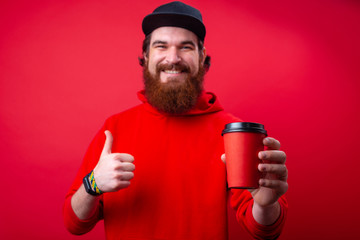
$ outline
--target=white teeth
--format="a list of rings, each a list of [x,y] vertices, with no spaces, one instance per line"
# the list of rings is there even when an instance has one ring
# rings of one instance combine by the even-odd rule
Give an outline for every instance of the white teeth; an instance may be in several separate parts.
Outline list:
[[[177,74],[181,72],[179,71],[169,70],[165,70],[165,73],[170,74]]]

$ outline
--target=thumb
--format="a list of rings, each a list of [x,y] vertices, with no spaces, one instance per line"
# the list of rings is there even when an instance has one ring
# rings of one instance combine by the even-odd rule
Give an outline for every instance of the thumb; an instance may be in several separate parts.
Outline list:
[[[221,160],[224,161],[222,162],[226,164],[226,158],[225,154],[222,154],[221,156]]]
[[[106,137],[103,149],[101,154],[102,156],[105,155],[111,154],[112,150],[113,138],[112,133],[109,131],[107,130],[103,133],[105,133]]]

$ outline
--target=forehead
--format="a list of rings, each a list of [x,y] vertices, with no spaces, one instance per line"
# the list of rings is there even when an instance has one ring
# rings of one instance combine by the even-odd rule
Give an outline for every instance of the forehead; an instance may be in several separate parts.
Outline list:
[[[198,37],[192,32],[186,29],[177,27],[161,27],[154,30],[151,35],[151,43],[155,41],[163,41],[169,43],[179,43],[183,42],[190,41],[197,45]]]

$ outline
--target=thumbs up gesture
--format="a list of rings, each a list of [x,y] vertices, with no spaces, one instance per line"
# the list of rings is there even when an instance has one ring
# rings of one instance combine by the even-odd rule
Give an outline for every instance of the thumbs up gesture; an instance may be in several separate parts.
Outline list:
[[[134,158],[132,155],[124,153],[112,153],[113,136],[110,131],[106,130],[105,132],[106,138],[102,152],[98,163],[94,169],[94,177],[97,185],[99,189],[103,192],[115,192],[119,190],[127,187],[130,185],[130,181],[134,176],[135,165],[133,164]]]

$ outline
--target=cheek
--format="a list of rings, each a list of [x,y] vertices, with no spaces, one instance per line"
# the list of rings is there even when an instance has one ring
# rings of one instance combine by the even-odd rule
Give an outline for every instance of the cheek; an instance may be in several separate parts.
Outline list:
[[[150,60],[149,59],[148,64],[147,66],[150,73],[155,74],[156,70],[156,62],[152,61],[154,60]]]
[[[199,67],[199,63],[200,59],[198,55],[194,54],[190,54],[190,55],[183,56],[183,61],[184,61],[192,68],[190,69],[197,70]]]
[[[190,67],[192,72],[194,73],[192,74],[197,74],[197,73],[199,69],[199,62],[198,58],[196,61],[196,59],[192,59],[191,62],[188,62],[189,66]]]
[[[162,58],[160,57],[162,56],[157,55],[153,55],[149,54],[148,64],[148,68],[150,72],[151,73],[155,74],[156,72],[156,66],[160,63]]]

